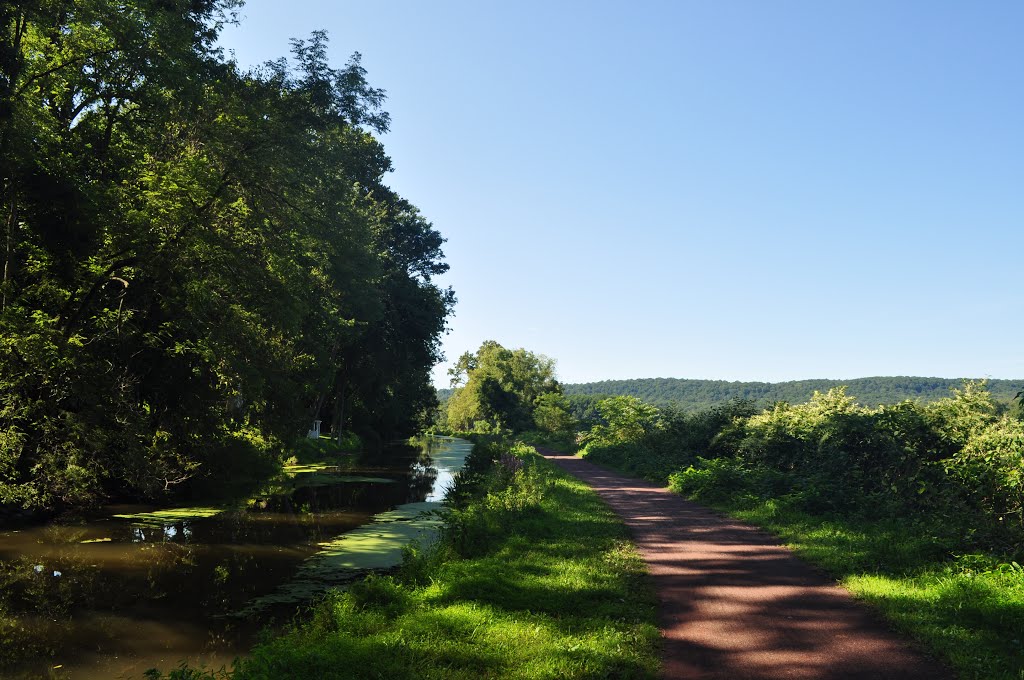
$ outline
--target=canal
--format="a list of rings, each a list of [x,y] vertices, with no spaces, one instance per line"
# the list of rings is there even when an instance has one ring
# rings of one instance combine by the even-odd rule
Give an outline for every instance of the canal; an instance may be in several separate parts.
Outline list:
[[[445,492],[471,448],[464,440],[428,437],[421,446],[395,445],[371,456],[352,455],[333,465],[295,465],[248,496],[208,506],[172,508],[118,505],[89,516],[63,518],[43,525],[0,529],[0,676],[12,678],[67,678],[81,680],[142,677],[147,669],[171,670],[184,662],[216,669],[245,653],[265,627],[285,624],[327,588],[358,578],[369,568],[385,568],[401,561],[401,548],[411,540],[429,541],[440,523],[437,513]]]

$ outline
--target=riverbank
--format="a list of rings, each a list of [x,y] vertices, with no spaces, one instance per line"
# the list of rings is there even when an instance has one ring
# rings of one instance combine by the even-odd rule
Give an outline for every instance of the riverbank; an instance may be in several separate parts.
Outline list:
[[[310,619],[258,647],[232,672],[205,676],[241,679],[276,678],[530,678],[655,677],[658,667],[654,596],[642,561],[628,540],[624,525],[585,484],[554,468],[531,448],[478,444],[449,496],[455,502],[441,540],[428,550],[410,551],[404,564],[394,575],[372,577],[318,603]],[[192,670],[169,677],[197,678]]]

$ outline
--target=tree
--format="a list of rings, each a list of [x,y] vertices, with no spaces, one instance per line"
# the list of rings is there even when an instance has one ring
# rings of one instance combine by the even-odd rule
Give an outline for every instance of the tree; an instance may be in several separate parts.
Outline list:
[[[550,358],[521,349],[509,350],[494,341],[485,341],[475,354],[464,353],[450,372],[454,384],[465,383],[455,390],[448,402],[448,425],[455,430],[468,430],[485,428],[524,431],[534,427],[533,414],[538,402],[544,395],[561,393],[561,388],[555,377],[555,362]]]
[[[579,422],[573,417],[568,399],[561,392],[548,392],[539,396],[536,400],[533,416],[537,428],[543,431],[551,433],[557,436],[571,436],[575,434]]]
[[[342,69],[329,67],[325,33],[293,42],[292,56],[243,74],[214,48],[218,30],[238,4],[232,0],[131,0],[5,4],[0,19],[6,51],[0,54],[0,167],[3,226],[0,250],[0,503],[42,506],[87,503],[109,496],[158,495],[197,476],[227,474],[230,460],[251,461],[303,433],[317,413],[343,427],[390,436],[411,430],[419,411],[435,402],[427,372],[440,358],[439,341],[455,297],[430,280],[446,270],[438,232],[409,204],[382,183],[392,164],[374,134],[386,131],[389,119],[381,107],[385,93],[368,85],[357,53]]]
[[[594,426],[588,434],[588,440],[606,446],[638,442],[661,427],[661,414],[657,408],[632,396],[617,396],[604,399],[597,403],[597,409],[605,422]]]

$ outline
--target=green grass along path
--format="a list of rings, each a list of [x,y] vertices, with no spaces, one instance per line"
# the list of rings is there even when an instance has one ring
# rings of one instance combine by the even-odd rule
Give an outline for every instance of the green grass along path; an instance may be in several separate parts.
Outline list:
[[[807,680],[874,679],[951,679],[951,672],[902,641],[833,581],[800,560],[765,533],[712,512],[656,485],[611,472],[578,458],[544,451],[542,455],[587,483],[624,520],[648,566],[659,598],[659,623],[664,639],[662,675],[667,678],[688,678],[742,680],[791,678]]]

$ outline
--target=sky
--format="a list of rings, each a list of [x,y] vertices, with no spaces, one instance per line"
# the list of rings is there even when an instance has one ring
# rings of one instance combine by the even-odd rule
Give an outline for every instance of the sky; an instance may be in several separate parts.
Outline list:
[[[563,382],[649,377],[774,381],[890,375],[1024,378],[1024,121],[1024,2],[750,0],[578,2],[250,0],[240,11],[241,23],[222,32],[221,43],[244,68],[288,54],[290,39],[328,30],[332,62],[340,67],[358,50],[370,84],[386,90],[393,125],[382,141],[396,168],[385,181],[422,211],[444,237],[449,272],[439,282],[454,289],[459,300],[443,348],[450,362],[487,339],[553,357]],[[435,384],[446,385],[446,364],[435,369]]]

